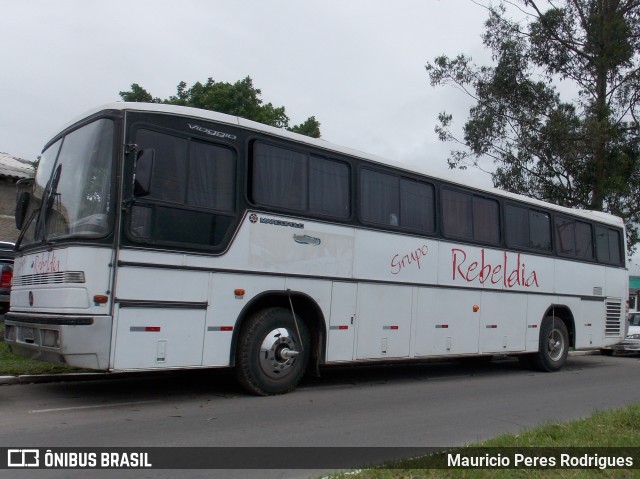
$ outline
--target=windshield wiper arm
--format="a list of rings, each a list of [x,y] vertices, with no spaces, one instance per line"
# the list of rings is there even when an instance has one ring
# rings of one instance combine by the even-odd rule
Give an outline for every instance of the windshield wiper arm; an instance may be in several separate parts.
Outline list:
[[[40,211],[40,207],[33,210],[33,211],[22,228],[14,247],[17,251],[18,250],[22,242],[25,235],[34,219]]]
[[[55,170],[48,186],[43,195],[43,202],[41,214],[39,215],[38,222],[36,225],[36,237],[41,239],[42,241],[46,241],[46,225],[50,210],[51,210],[54,204],[57,193],[57,189],[60,179],[62,166],[60,163]]]

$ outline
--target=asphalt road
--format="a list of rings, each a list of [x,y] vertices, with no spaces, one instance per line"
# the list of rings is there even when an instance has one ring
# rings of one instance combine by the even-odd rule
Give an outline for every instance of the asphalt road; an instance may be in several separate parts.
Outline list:
[[[620,407],[640,400],[640,357],[570,356],[564,369],[557,373],[539,373],[521,369],[515,359],[506,358],[487,364],[437,362],[390,366],[362,366],[324,369],[322,378],[305,380],[294,393],[275,397],[253,397],[241,392],[228,372],[197,371],[96,381],[0,386],[0,447],[142,447],[229,446],[290,447],[294,446],[441,447],[462,445],[509,432],[513,433],[549,421],[563,421],[590,415],[594,411]],[[177,477],[174,471],[161,476],[157,470],[145,472],[92,471],[94,477],[150,477]],[[254,477],[318,477],[318,472],[288,471],[254,471]],[[29,477],[79,477],[63,471],[29,471]],[[226,471],[223,475],[207,474],[207,477],[247,477],[240,471]],[[190,471],[178,477],[204,477],[204,471]]]

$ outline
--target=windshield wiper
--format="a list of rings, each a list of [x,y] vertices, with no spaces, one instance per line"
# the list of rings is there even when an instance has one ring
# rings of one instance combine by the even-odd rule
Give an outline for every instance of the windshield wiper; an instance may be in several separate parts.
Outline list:
[[[22,228],[19,235],[14,247],[15,250],[18,250],[20,247],[24,237],[35,217],[37,216],[40,211],[40,207],[33,210],[33,211]]]
[[[44,243],[46,240],[46,225],[49,214],[54,204],[57,193],[58,182],[60,181],[62,165],[60,163],[56,168],[50,181],[47,189],[45,189],[43,196],[43,203],[36,227],[36,233],[35,237],[41,239]]]

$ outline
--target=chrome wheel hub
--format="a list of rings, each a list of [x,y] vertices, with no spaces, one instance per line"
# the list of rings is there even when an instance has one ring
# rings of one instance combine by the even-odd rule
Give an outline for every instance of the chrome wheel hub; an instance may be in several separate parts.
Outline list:
[[[261,345],[259,358],[260,366],[265,375],[271,378],[276,379],[285,377],[293,371],[293,367],[300,352],[294,334],[286,328],[278,328],[269,332],[264,338]]]
[[[564,352],[564,344],[562,335],[558,330],[553,330],[550,334],[548,340],[548,351],[550,359],[554,361],[559,360],[562,356]]]

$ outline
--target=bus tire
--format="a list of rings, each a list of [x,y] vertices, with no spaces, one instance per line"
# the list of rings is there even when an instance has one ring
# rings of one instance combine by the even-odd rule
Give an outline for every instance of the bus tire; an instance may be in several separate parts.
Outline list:
[[[564,322],[560,319],[551,316],[544,319],[541,326],[539,345],[539,351],[531,357],[533,367],[537,370],[547,372],[554,372],[560,370],[564,365],[568,355],[569,345],[569,338],[568,331]]]
[[[251,393],[264,396],[282,394],[286,393],[294,389],[303,376],[309,359],[310,348],[309,331],[303,321],[298,317],[295,325],[292,312],[284,308],[276,307],[262,310],[253,315],[244,326],[240,334],[237,352],[235,369],[237,380],[244,389]]]

